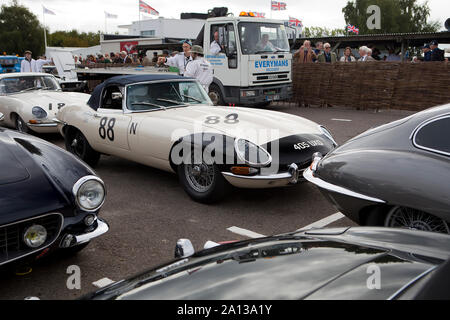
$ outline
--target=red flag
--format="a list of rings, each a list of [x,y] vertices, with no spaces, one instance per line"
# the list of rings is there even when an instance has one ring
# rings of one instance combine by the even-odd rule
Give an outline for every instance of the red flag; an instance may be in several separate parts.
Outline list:
[[[153,15],[159,16],[159,12],[157,11],[149,5],[143,1],[141,0],[139,0],[139,8],[140,12],[142,12]]]

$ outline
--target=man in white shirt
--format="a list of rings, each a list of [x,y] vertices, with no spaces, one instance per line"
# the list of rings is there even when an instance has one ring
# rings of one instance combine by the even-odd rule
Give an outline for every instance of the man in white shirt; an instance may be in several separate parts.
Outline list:
[[[269,35],[264,33],[260,41],[257,43],[256,48],[259,51],[272,51],[272,52],[276,50],[274,46],[269,40]]]
[[[48,64],[53,63],[53,59],[49,60],[47,60],[45,56],[41,56],[36,62],[36,66],[37,72],[43,73],[43,66]]]
[[[32,57],[32,52],[27,50],[26,52],[25,50],[25,58],[21,63],[21,72],[37,72],[37,69],[36,62]]]
[[[164,65],[175,67],[179,69],[179,73],[180,75],[184,75],[186,68],[186,67],[192,60],[191,54],[190,53],[192,45],[192,43],[188,40],[184,40],[182,45],[183,49],[183,53],[178,54],[173,57],[160,57],[159,56],[157,65],[166,64]]]
[[[191,53],[193,61],[188,64],[184,76],[187,77],[191,77],[197,79],[206,91],[208,94],[210,85],[213,81],[213,70],[210,63],[203,57],[204,55],[203,48],[196,45],[192,47]]]
[[[220,45],[219,34],[220,33],[216,31],[214,34],[214,40],[211,44],[210,46],[210,50],[211,54],[216,55],[223,51],[224,50],[224,46],[222,45]]]

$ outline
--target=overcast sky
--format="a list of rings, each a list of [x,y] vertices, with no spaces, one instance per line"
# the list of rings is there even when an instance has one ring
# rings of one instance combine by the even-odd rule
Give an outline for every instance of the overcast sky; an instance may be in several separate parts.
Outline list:
[[[56,15],[45,15],[45,22],[51,31],[76,29],[80,31],[105,31],[105,12],[118,15],[118,19],[107,19],[107,33],[119,32],[123,34],[126,30],[117,28],[121,25],[126,25],[139,19],[138,0],[18,0],[20,4],[27,7],[43,21],[43,6],[50,10],[54,11]],[[332,28],[341,28],[346,24],[341,10],[348,0],[324,0],[315,2],[310,0],[279,0],[287,4],[287,10],[279,12],[272,11],[272,17],[278,19],[287,19],[291,16],[302,20],[305,26],[316,26]],[[158,11],[161,17],[170,18],[180,18],[180,12],[194,12],[205,13],[209,8],[227,6],[229,11],[237,15],[242,11],[252,11],[265,12],[267,17],[271,16],[270,5],[270,0],[171,0],[167,1],[157,0],[147,0],[146,2]],[[443,27],[444,21],[450,17],[450,0],[428,0],[431,11],[431,19],[440,21]],[[154,18],[154,16],[142,14],[142,19]],[[0,0],[0,4],[9,4],[11,0]],[[418,0],[424,4],[424,0]]]

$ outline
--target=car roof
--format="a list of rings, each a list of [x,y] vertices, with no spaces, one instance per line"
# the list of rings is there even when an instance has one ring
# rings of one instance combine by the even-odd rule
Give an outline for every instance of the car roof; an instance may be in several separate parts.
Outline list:
[[[0,79],[9,78],[21,77],[34,76],[53,76],[47,73],[28,72],[23,72],[21,73],[17,72],[15,73],[1,74],[0,77]]]
[[[104,87],[112,85],[120,86],[124,86],[136,83],[156,81],[177,80],[186,80],[192,78],[188,78],[172,74],[146,74],[144,75],[130,75],[118,76],[110,78],[105,81],[101,84],[96,87],[93,92],[90,99],[89,98],[88,104],[92,109],[97,110],[99,107],[101,98],[101,94]]]

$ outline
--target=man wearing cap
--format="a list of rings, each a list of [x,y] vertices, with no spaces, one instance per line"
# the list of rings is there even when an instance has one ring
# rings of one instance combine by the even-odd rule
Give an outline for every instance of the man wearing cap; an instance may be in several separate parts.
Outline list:
[[[188,40],[184,40],[182,45],[183,49],[183,53],[178,54],[173,57],[159,57],[158,61],[158,65],[165,64],[165,65],[178,68],[179,70],[180,75],[184,75],[186,68],[186,67],[192,60],[191,54],[190,53],[192,45],[192,43]]]
[[[444,50],[439,49],[438,46],[438,42],[435,40],[430,43],[431,55],[431,61],[445,61],[445,54]]]
[[[36,62],[32,57],[32,52],[27,50],[24,54],[25,54],[25,58],[21,63],[21,72],[37,72],[37,69]]]
[[[210,63],[204,58],[203,48],[195,44],[190,51],[193,61],[188,64],[185,71],[184,76],[187,77],[191,77],[197,79],[206,91],[209,92],[209,87],[213,80],[213,70]]]

